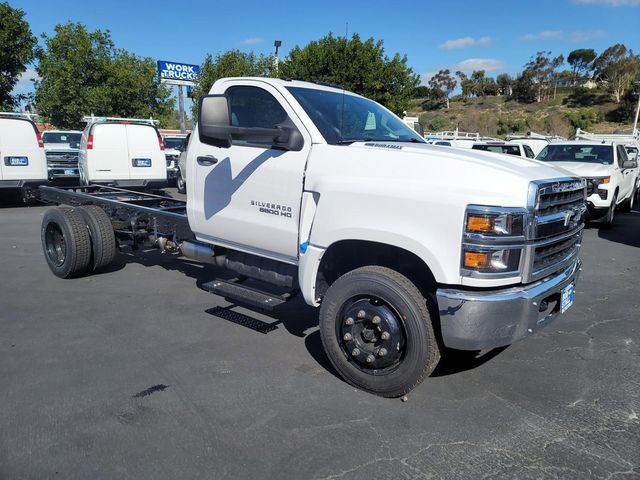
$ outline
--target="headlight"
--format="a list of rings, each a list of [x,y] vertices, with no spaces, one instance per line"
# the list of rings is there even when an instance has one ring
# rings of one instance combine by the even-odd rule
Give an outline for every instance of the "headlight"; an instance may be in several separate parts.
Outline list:
[[[473,246],[465,245],[463,253],[463,268],[469,270],[481,273],[499,273],[518,272],[519,268],[521,249],[509,249],[481,250]]]
[[[524,232],[524,212],[505,212],[495,213],[485,210],[470,208],[467,211],[465,223],[465,234],[477,234],[487,236],[522,236]]]
[[[608,190],[602,186],[607,185],[610,183],[610,177],[600,177],[598,178],[593,178],[587,179],[587,194],[591,195],[595,193],[600,196],[601,199],[606,200],[608,196]]]

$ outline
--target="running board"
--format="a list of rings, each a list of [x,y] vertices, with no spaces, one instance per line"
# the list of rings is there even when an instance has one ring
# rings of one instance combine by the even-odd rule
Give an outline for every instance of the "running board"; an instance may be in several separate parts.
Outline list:
[[[201,288],[212,293],[261,309],[270,310],[288,301],[293,296],[290,292],[279,295],[267,292],[251,287],[243,285],[239,280],[223,280],[217,279],[212,281],[202,284]]]

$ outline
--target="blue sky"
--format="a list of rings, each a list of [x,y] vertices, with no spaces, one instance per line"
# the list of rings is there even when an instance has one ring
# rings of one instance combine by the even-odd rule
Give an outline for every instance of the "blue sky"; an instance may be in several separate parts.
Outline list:
[[[282,39],[281,58],[295,45],[303,45],[328,33],[344,35],[347,21],[350,34],[356,32],[365,38],[372,36],[383,41],[388,54],[407,54],[410,66],[425,79],[442,68],[470,70],[484,68],[492,75],[518,72],[530,56],[541,50],[567,55],[574,48],[594,48],[598,52],[615,43],[623,43],[636,51],[640,50],[640,0],[574,0],[500,1],[496,0],[466,1],[420,1],[332,0],[314,1],[306,0],[273,2],[252,0],[216,2],[199,0],[188,2],[135,0],[91,2],[70,0],[50,2],[31,0],[9,0],[10,5],[24,9],[34,34],[51,33],[55,24],[70,20],[84,23],[91,29],[109,29],[116,45],[142,56],[199,64],[207,53],[215,53],[234,48],[259,53],[272,53],[274,39]],[[16,90],[29,91],[33,71],[27,71]]]

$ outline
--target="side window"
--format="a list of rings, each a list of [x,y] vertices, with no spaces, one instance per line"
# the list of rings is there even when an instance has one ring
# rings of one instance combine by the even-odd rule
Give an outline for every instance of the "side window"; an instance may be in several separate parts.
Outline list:
[[[524,150],[527,158],[534,158],[535,156],[533,150],[527,145],[523,145]]]
[[[231,121],[232,126],[245,127],[255,127],[272,129],[287,120],[287,114],[278,101],[268,92],[259,87],[245,86],[238,86],[227,89],[226,94],[230,98]],[[232,144],[236,145],[265,146],[270,146],[272,141],[255,139],[250,140],[233,139]]]
[[[628,159],[627,156],[626,151],[624,147],[620,145],[619,145],[615,148],[617,149],[618,163],[619,167],[622,168],[624,163]]]

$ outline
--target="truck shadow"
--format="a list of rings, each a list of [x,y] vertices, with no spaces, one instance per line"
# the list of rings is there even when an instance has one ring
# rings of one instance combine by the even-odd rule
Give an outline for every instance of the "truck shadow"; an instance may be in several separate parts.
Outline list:
[[[598,227],[598,237],[609,241],[626,245],[633,247],[640,247],[640,234],[638,233],[640,228],[640,211],[634,210],[632,212],[626,213],[620,213],[616,215],[614,226],[609,229]]]
[[[226,299],[231,305],[207,309],[206,312],[225,320],[224,311],[236,312],[240,308],[250,321],[270,327],[261,333],[269,333],[281,325],[293,336],[304,339],[305,346],[308,352],[318,365],[336,377],[342,379],[331,364],[324,351],[318,327],[318,310],[306,304],[300,294],[289,301],[269,311],[260,310]],[[177,271],[195,280],[198,287],[214,278],[231,279],[235,274],[211,265],[205,265],[174,254],[164,254],[155,249],[120,253],[109,268],[104,270],[103,274],[120,270],[130,263],[140,264],[146,267],[160,266],[168,270]],[[474,369],[493,359],[508,347],[501,347],[482,354],[476,351],[463,351],[443,348],[442,358],[431,376],[436,377],[447,376]],[[247,329],[257,330],[246,325]]]

